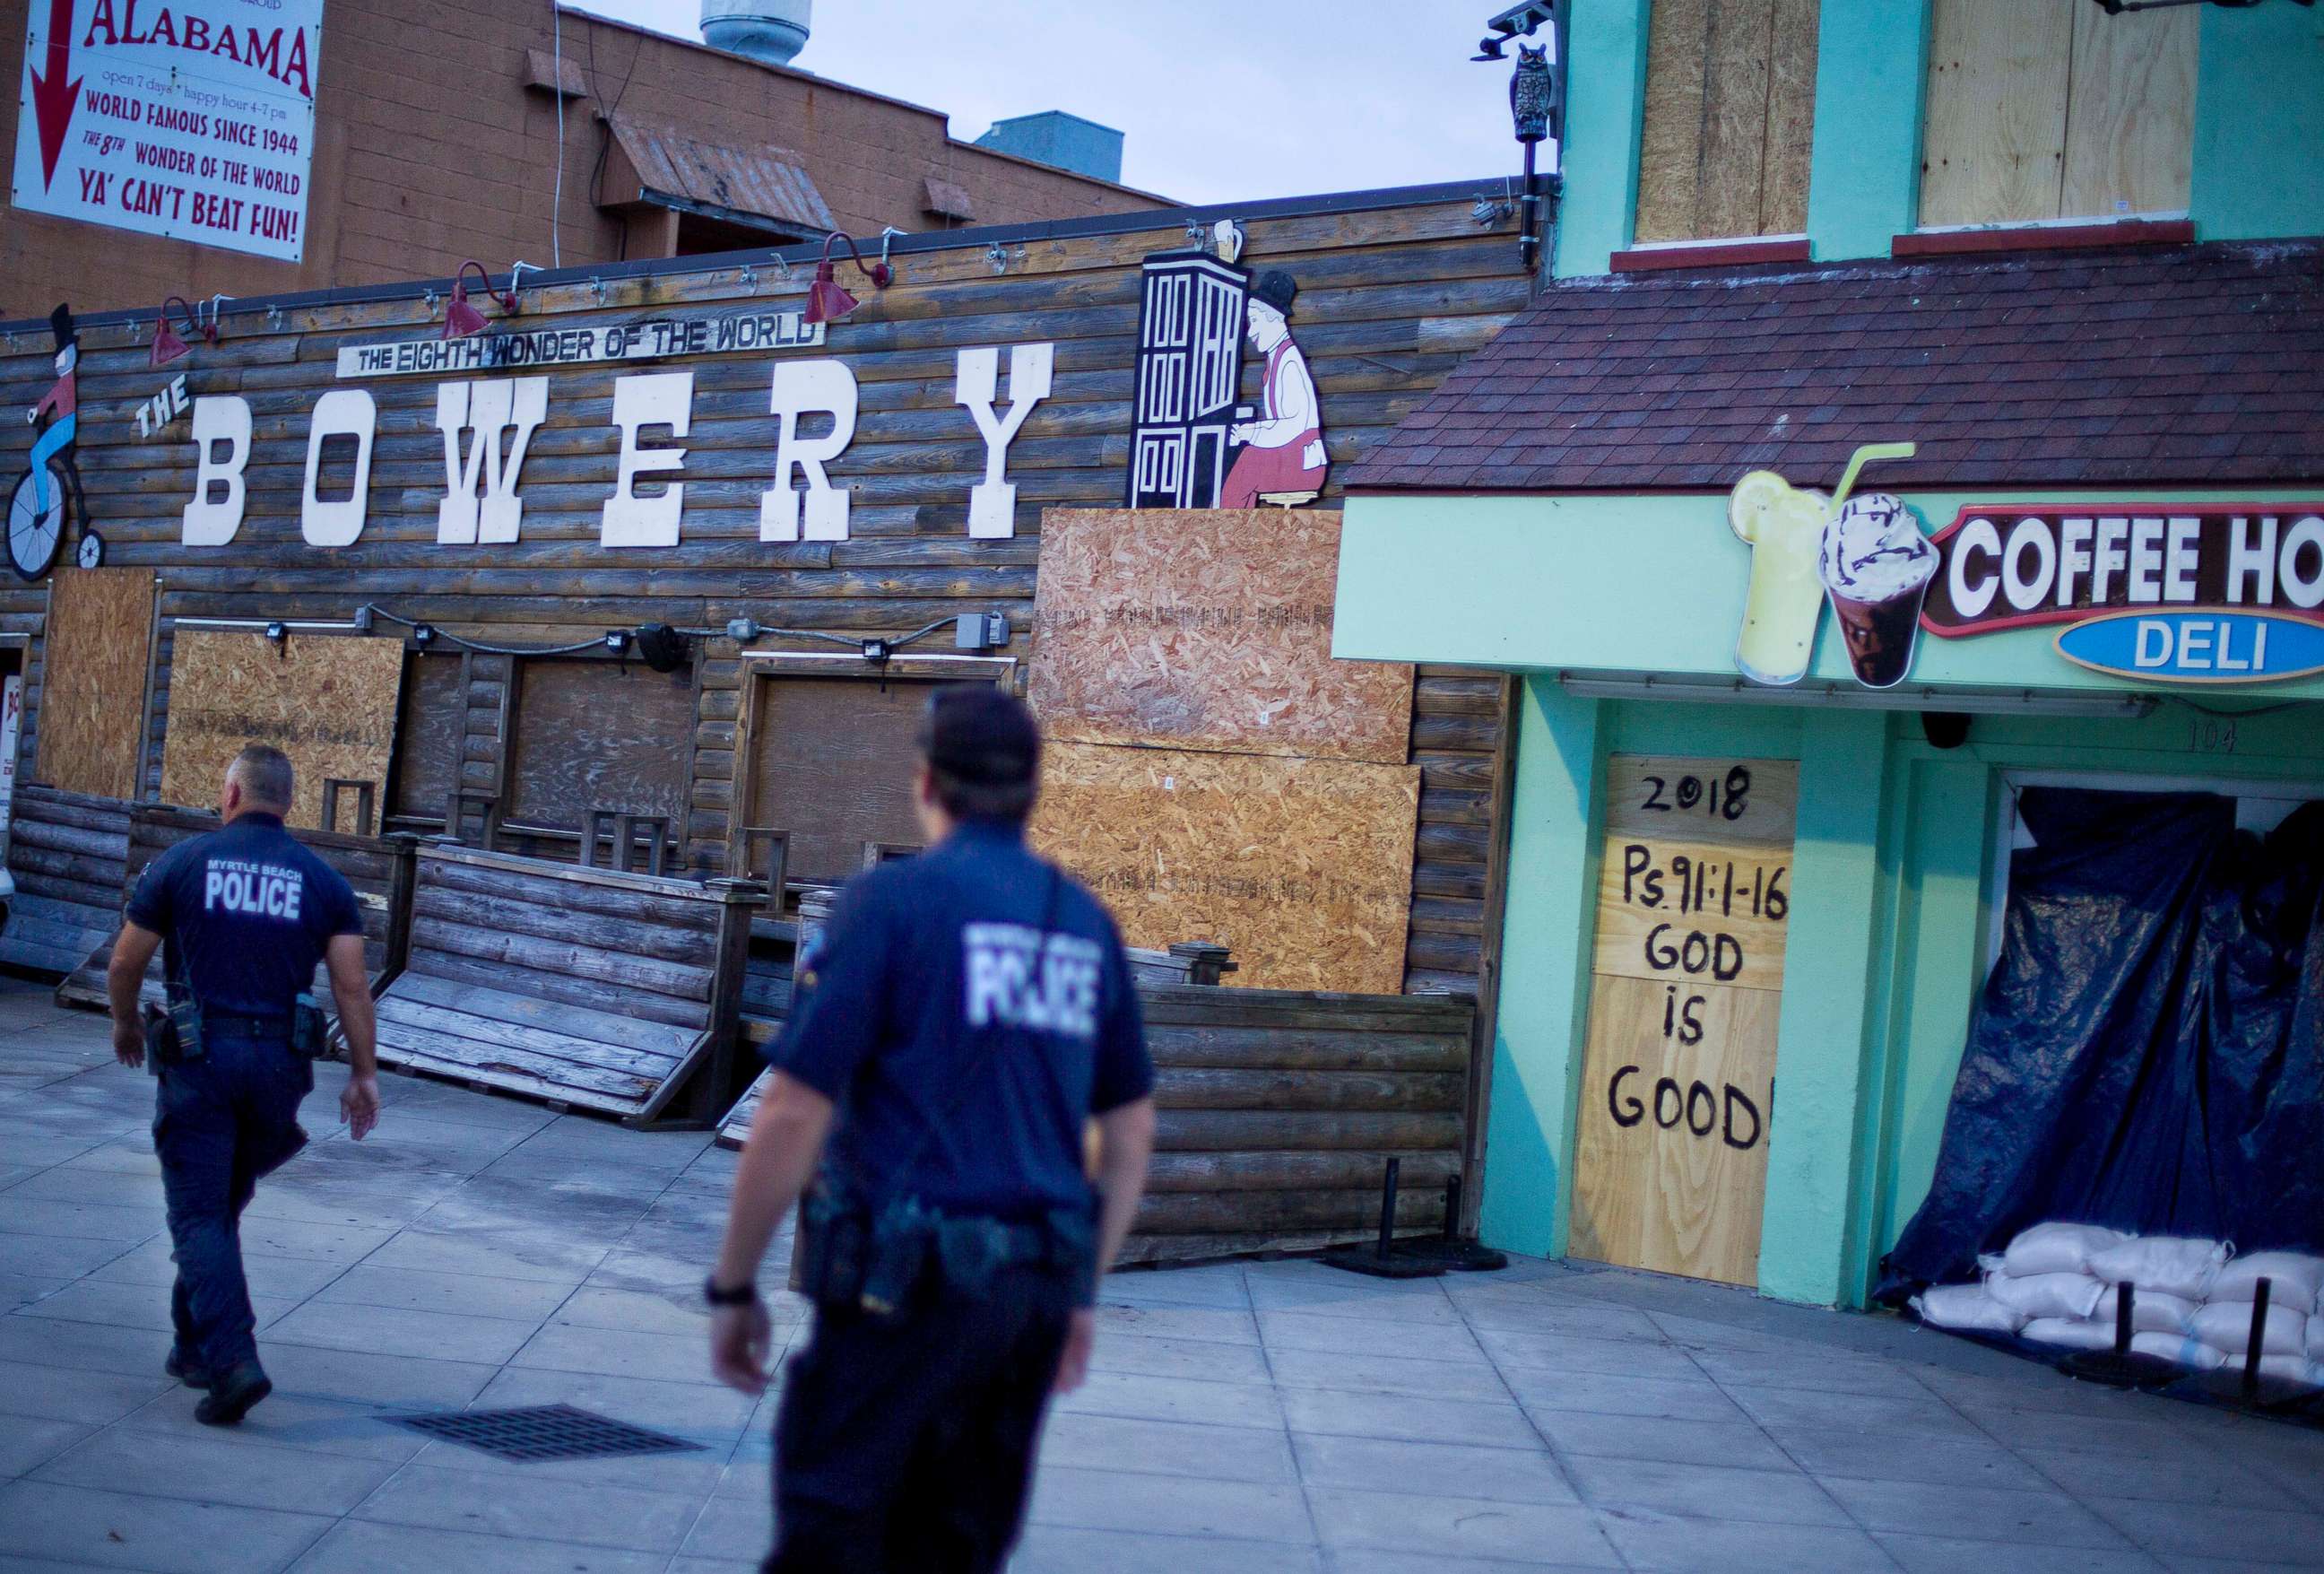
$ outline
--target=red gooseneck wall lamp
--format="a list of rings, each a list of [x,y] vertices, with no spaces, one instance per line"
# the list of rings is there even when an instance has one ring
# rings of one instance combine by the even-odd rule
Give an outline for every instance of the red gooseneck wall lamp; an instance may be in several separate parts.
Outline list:
[[[213,347],[219,342],[219,332],[215,323],[206,325],[200,322],[198,313],[183,297],[173,295],[165,299],[158,315],[149,365],[155,369],[181,358],[190,353],[190,346],[172,327],[168,315],[173,301],[180,310],[189,329]]]
[[[470,268],[476,271],[482,282],[482,292],[499,305],[505,313],[514,313],[518,305],[514,286],[515,270],[512,270],[512,288],[504,293],[493,289],[487,273],[481,264],[472,259],[464,262],[456,275],[441,337],[445,339],[472,336],[487,329],[488,321],[469,301],[464,276]]]
[[[815,325],[845,319],[860,304],[857,299],[836,282],[832,250],[834,244],[844,240],[858,270],[877,288],[883,289],[890,283],[893,273],[885,262],[866,264],[853,238],[835,231],[827,236],[821,259],[818,263],[803,316],[804,323]]]

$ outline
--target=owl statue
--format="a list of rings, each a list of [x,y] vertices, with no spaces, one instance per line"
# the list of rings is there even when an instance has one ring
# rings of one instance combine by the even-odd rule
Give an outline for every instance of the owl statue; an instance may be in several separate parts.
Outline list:
[[[1518,60],[1510,81],[1509,97],[1517,141],[1529,144],[1547,139],[1555,106],[1554,79],[1546,60],[1546,46],[1532,48],[1518,45]]]

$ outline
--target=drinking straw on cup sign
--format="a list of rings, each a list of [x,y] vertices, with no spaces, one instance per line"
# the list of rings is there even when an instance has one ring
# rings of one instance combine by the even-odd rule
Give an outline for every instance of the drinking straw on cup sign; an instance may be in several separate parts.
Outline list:
[[[1864,444],[1854,451],[1830,501],[1829,511],[1832,517],[1837,518],[1853,486],[1862,467],[1870,461],[1912,458],[1916,450],[1916,443],[1910,441]]]

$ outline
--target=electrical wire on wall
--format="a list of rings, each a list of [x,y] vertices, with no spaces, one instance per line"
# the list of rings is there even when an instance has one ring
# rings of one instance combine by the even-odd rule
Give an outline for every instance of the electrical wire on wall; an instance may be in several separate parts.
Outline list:
[[[650,628],[664,628],[668,625],[650,625],[636,630],[613,630],[603,635],[571,643],[544,646],[507,646],[475,640],[446,631],[427,621],[403,616],[373,603],[366,603],[355,612],[355,626],[366,629],[374,619],[412,629],[425,645],[443,644],[472,653],[514,657],[549,657],[605,650],[623,653]],[[849,635],[821,630],[784,628],[761,625],[750,618],[738,618],[720,627],[669,627],[668,634],[690,638],[729,637],[744,643],[765,635],[836,644],[859,653],[868,662],[883,664],[891,654],[959,620],[948,616],[901,634]]]
[[[549,0],[552,13],[552,80],[551,96],[555,104],[557,135],[556,170],[550,218],[553,266],[561,268],[561,246],[559,243],[563,176],[566,151],[565,102],[561,39],[561,0]]]

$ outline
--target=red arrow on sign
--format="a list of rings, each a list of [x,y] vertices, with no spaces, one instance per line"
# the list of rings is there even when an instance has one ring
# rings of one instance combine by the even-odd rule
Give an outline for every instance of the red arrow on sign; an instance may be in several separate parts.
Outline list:
[[[46,43],[48,72],[44,77],[37,69],[32,73],[32,96],[44,172],[44,187],[51,182],[82,84],[78,79],[68,80],[73,18],[74,0],[51,0],[49,26]]]

